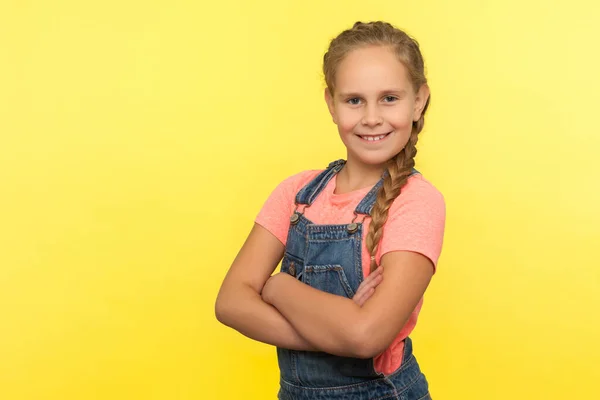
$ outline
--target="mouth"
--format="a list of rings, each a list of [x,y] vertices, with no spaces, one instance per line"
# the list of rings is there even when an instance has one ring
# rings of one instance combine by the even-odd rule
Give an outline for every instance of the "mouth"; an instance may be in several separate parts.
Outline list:
[[[384,134],[378,135],[357,135],[362,141],[370,143],[378,143],[386,139],[392,132],[389,132]]]

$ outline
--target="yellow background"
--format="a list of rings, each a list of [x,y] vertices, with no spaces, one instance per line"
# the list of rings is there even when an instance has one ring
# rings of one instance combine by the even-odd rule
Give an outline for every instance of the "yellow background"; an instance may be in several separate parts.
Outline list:
[[[400,26],[419,39],[426,59],[433,100],[419,148],[418,167],[445,195],[448,213],[444,252],[413,338],[416,353],[429,380],[434,399],[555,399],[600,398],[600,311],[600,167],[595,158],[600,153],[599,5],[589,1],[347,1],[102,1],[3,1],[0,5],[0,400],[48,399],[274,399],[278,386],[275,353],[271,347],[252,341],[215,322],[213,307],[218,287],[264,200],[279,181],[303,169],[318,168],[346,155],[322,100],[321,58],[329,39],[358,20],[386,19]]]

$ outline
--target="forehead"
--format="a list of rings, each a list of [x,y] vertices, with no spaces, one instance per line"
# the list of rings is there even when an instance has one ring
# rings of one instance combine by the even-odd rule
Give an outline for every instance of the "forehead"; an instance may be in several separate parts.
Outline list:
[[[336,91],[367,92],[391,89],[407,89],[410,85],[406,68],[398,59],[390,47],[376,46],[355,49],[348,53],[338,66],[335,79]]]

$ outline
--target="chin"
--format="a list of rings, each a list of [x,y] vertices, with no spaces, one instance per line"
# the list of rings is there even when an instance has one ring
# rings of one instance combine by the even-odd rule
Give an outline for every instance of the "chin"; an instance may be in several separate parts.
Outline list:
[[[386,155],[378,155],[372,154],[374,155],[355,155],[354,160],[366,166],[370,166],[374,167],[378,166],[381,167],[385,167],[387,163],[390,159],[394,157],[394,154]]]

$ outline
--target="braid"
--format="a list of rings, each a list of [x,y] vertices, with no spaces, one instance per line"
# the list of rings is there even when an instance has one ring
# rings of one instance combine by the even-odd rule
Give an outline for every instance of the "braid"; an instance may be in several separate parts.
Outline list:
[[[323,58],[323,74],[330,94],[334,94],[337,68],[346,55],[355,49],[372,45],[390,46],[406,69],[410,80],[415,91],[427,83],[424,62],[418,42],[403,31],[384,21],[364,22],[358,21],[351,28],[344,31],[331,41],[330,45]],[[366,246],[373,260],[377,253],[383,233],[383,228],[388,218],[389,210],[393,202],[397,198],[408,179],[415,164],[418,136],[424,125],[424,117],[431,99],[429,95],[420,116],[418,121],[413,122],[411,134],[407,143],[403,149],[388,162],[386,175],[371,213],[371,223],[366,240]],[[376,261],[371,261],[371,271],[377,268]]]
[[[422,127],[423,123],[423,116],[421,119],[413,124],[413,129],[410,137],[404,149],[388,162],[387,173],[384,179],[383,184],[379,191],[373,208],[371,212],[371,224],[367,235],[366,242],[367,249],[372,258],[370,267],[371,273],[378,267],[375,259],[383,233],[383,228],[387,220],[389,214],[389,210],[393,202],[399,195],[403,186],[406,184],[411,172],[415,165],[415,157],[417,153],[416,145],[418,140],[419,126]]]

